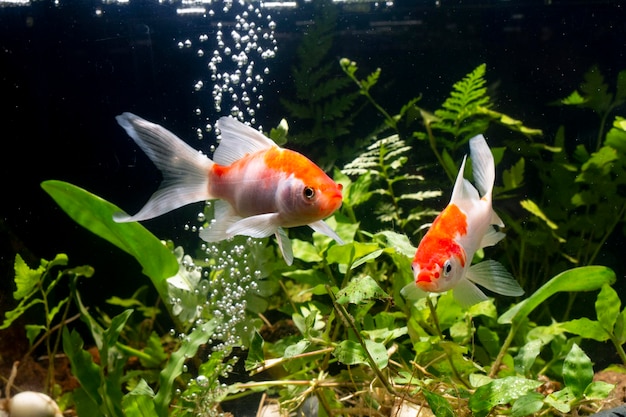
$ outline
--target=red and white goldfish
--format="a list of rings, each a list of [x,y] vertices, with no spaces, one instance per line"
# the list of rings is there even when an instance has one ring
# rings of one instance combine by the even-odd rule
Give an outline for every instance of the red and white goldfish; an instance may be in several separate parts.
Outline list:
[[[217,127],[221,133],[221,139],[212,160],[187,144],[162,126],[147,121],[131,113],[124,113],[115,119],[163,173],[164,178],[160,187],[138,213],[133,216],[118,212],[113,218],[118,222],[140,221],[153,218],[190,203],[215,199],[215,218],[209,227],[201,230],[200,237],[207,242],[217,242],[239,234],[259,238],[274,234],[287,264],[294,262],[291,244],[283,228],[307,225],[314,230],[343,243],[337,234],[323,220],[339,208],[342,202],[342,185],[336,183],[314,163],[297,152],[281,148],[258,131],[230,117],[223,117],[218,120]]]
[[[474,284],[478,284],[496,293],[511,296],[520,296],[525,292],[500,263],[489,260],[470,266],[475,252],[482,248],[495,245],[506,235],[496,230],[493,225],[504,227],[503,222],[492,208],[492,192],[495,179],[495,165],[493,156],[483,136],[479,135],[469,141],[474,179],[478,190],[467,180],[463,176],[466,158],[464,158],[454,185],[450,203],[438,216],[419,244],[411,266],[416,281],[403,288],[402,293],[408,298],[422,291],[441,293],[453,289],[453,294],[460,304],[466,307],[487,299],[486,295]]]

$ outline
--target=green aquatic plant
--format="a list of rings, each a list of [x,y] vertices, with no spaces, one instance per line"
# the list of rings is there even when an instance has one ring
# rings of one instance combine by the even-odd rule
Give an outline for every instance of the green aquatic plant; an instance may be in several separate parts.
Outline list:
[[[60,348],[61,336],[63,330],[70,320],[77,319],[68,317],[70,309],[70,300],[73,292],[68,291],[68,295],[64,297],[59,297],[59,292],[61,282],[78,277],[90,278],[93,274],[93,268],[86,266],[68,268],[68,256],[60,253],[52,260],[41,259],[40,264],[36,269],[31,269],[18,253],[15,258],[14,267],[16,289],[13,294],[14,299],[19,303],[14,309],[5,312],[3,321],[0,325],[0,330],[8,328],[18,319],[26,315],[26,313],[39,307],[43,309],[43,322],[25,324],[26,335],[30,344],[30,349],[25,354],[23,360],[31,355],[41,344],[45,345],[48,362],[47,373],[45,381],[45,390],[51,392],[55,387],[55,359]]]
[[[370,145],[348,165],[334,171],[335,179],[343,185],[344,207],[327,220],[345,243],[341,245],[325,235],[292,232],[294,263],[288,267],[279,256],[274,241],[239,238],[202,246],[188,253],[171,243],[165,244],[137,223],[118,224],[110,220],[116,206],[71,184],[51,180],[41,185],[75,221],[138,259],[176,327],[170,332],[134,332],[128,328],[135,318],[158,317],[146,304],[117,299],[112,302],[124,311],[113,317],[99,317],[84,307],[79,293],[73,289],[73,299],[103,361],[97,364],[85,350],[83,336],[69,327],[63,333],[63,347],[82,386],[73,393],[78,415],[177,416],[214,415],[246,396],[262,391],[265,399],[259,408],[274,400],[285,413],[317,409],[317,415],[417,414],[427,407],[437,417],[498,414],[525,415],[573,414],[599,408],[612,386],[592,381],[592,361],[580,348],[586,340],[610,341],[623,361],[625,312],[613,287],[615,273],[606,266],[591,265],[598,255],[576,265],[567,258],[535,278],[535,286],[526,286],[528,296],[517,303],[492,298],[464,309],[449,292],[406,301],[400,290],[414,280],[410,264],[415,252],[414,233],[435,209],[429,205],[441,186],[423,178],[411,162],[415,155],[430,153],[431,169],[457,169],[453,159],[466,139],[495,122],[520,133],[520,150],[511,166],[503,171],[499,195],[512,200],[528,180],[527,164],[545,164],[539,174],[542,181],[570,180],[574,186],[553,196],[562,205],[585,201],[577,210],[591,220],[604,201],[588,187],[594,180],[604,192],[619,189],[624,135],[623,119],[617,118],[601,149],[592,155],[580,148],[571,159],[558,147],[537,142],[535,131],[495,110],[486,96],[484,67],[479,67],[457,83],[441,111],[427,112],[412,100],[395,115],[381,109],[383,129],[370,136]],[[548,236],[573,240],[576,233],[544,201],[528,196],[520,204],[533,216],[530,222],[503,208],[498,211],[510,228],[503,248],[517,277],[517,257],[531,269],[536,266],[530,252],[521,250],[527,229],[548,227]],[[546,308],[555,296],[597,291],[596,318],[559,319]],[[355,63],[341,61],[361,93],[372,105],[380,71],[360,81]],[[547,160],[535,161],[529,156],[546,154],[560,161],[548,179]],[[546,381],[557,381],[563,388],[550,394],[542,390]],[[287,139],[286,122],[269,135]],[[130,358],[139,358],[140,369],[127,368]],[[494,149],[497,161],[503,160],[503,147]],[[378,219],[368,215],[372,207],[379,207]],[[544,258],[553,253],[546,237]],[[204,215],[211,219],[212,204],[207,204]],[[606,228],[593,239],[606,235]]]
[[[287,111],[296,128],[292,133],[291,140],[296,145],[310,147],[316,161],[321,161],[322,165],[331,166],[340,153],[337,148],[347,153],[352,145],[345,140],[353,120],[358,112],[355,108],[358,94],[348,90],[351,81],[341,76],[341,72],[336,71],[336,65],[331,52],[334,40],[338,9],[332,0],[321,0],[313,3],[313,24],[307,25],[300,44],[296,51],[296,62],[291,71],[295,96],[283,95],[279,101]],[[317,149],[320,143],[325,145],[325,149]],[[327,151],[332,147],[332,152]]]

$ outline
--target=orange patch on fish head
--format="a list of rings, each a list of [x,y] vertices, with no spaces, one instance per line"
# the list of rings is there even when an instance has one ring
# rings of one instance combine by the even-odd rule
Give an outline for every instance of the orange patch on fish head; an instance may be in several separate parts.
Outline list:
[[[450,204],[435,220],[433,224],[420,243],[413,260],[412,267],[417,286],[426,291],[435,292],[442,292],[454,287],[463,274],[466,262],[465,250],[457,242],[457,238],[467,233],[467,225],[466,216],[455,204]]]
[[[281,172],[284,178],[289,178],[289,190],[280,197],[285,200],[285,204],[289,206],[293,216],[304,222],[303,224],[328,217],[342,205],[342,185],[335,182],[322,170],[310,160],[297,152],[279,148],[267,150],[264,159],[265,163],[270,171]]]

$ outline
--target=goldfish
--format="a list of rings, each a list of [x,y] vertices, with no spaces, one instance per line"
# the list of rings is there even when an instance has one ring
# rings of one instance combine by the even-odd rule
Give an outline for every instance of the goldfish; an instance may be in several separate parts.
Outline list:
[[[163,178],[161,185],[139,212],[132,216],[125,213],[116,213],[113,218],[117,222],[141,221],[153,218],[191,203],[215,199],[214,216],[210,226],[200,231],[200,237],[207,242],[216,242],[240,235],[260,238],[275,235],[280,249],[287,264],[291,265],[293,261],[292,247],[284,228],[308,225],[313,230],[328,236],[342,244],[342,240],[324,220],[342,205],[342,186],[334,181],[320,168],[300,153],[280,147],[260,132],[231,117],[222,117],[216,123],[222,137],[211,159],[187,144],[162,126],[147,121],[131,113],[124,113],[116,117],[118,123],[162,172]]]
[[[504,266],[493,260],[487,260],[470,266],[475,253],[480,249],[494,245],[504,238],[505,234],[493,227],[503,228],[504,224],[492,207],[492,195],[495,178],[495,165],[493,156],[484,136],[479,135],[472,138],[469,143],[475,186],[463,177],[467,154],[463,159],[453,190],[449,204],[437,217],[419,244],[411,265],[415,280],[401,290],[405,298],[414,298],[428,292],[439,293],[452,290],[455,298],[462,306],[467,307],[487,299],[487,297],[477,284],[499,294],[510,296],[521,296],[524,292]]]

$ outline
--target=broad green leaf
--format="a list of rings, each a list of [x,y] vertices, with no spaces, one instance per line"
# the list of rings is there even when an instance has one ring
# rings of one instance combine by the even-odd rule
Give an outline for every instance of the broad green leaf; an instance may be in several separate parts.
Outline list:
[[[342,363],[347,365],[366,364],[371,366],[368,360],[367,354],[362,346],[357,342],[350,340],[344,340],[338,344],[332,354]],[[380,370],[386,367],[388,363],[388,358],[385,346],[381,343],[375,342],[371,340],[365,340],[365,344],[376,365]]]
[[[598,341],[605,341],[609,339],[609,335],[603,328],[599,322],[584,317],[579,319],[575,319],[567,322],[558,323],[558,327],[563,329],[570,333],[578,335],[584,338],[591,339]]]
[[[322,256],[319,254],[317,249],[312,243],[304,241],[297,239],[291,239],[292,244],[293,252],[295,258],[300,259],[304,261],[313,263],[320,262],[323,260]]]
[[[544,396],[540,393],[536,392],[531,392],[518,398],[513,404],[511,411],[511,417],[522,417],[531,415],[541,410],[544,404],[543,400]]]
[[[615,387],[615,385],[602,381],[595,381],[588,385],[584,392],[584,397],[587,399],[592,399],[598,400],[607,398],[611,392]]]
[[[469,406],[473,413],[477,415],[484,416],[495,406],[509,403],[529,393],[543,384],[541,382],[527,379],[521,377],[512,376],[493,380],[490,383],[480,386],[471,396],[469,400]]]
[[[565,358],[563,366],[563,379],[566,386],[571,389],[573,395],[577,398],[581,398],[588,385],[593,381],[593,367],[590,359],[578,345],[574,343],[569,353]]]
[[[15,300],[20,300],[28,295],[36,288],[37,284],[41,281],[42,277],[46,270],[45,264],[48,262],[42,260],[42,264],[36,269],[31,269],[19,254],[16,254],[14,265],[15,278],[14,280],[17,288],[14,292],[13,296]]]
[[[122,403],[124,413],[126,417],[153,417],[156,413],[154,401],[153,402],[154,393],[145,380],[141,379],[140,381],[134,389],[124,396]]]
[[[515,371],[523,375],[528,376],[531,368],[534,363],[540,352],[542,347],[542,343],[540,339],[536,339],[530,341],[521,347],[517,355],[514,359],[515,367]]]
[[[99,389],[103,381],[103,377],[98,366],[93,362],[93,358],[87,351],[83,350],[83,341],[80,335],[75,331],[70,332],[67,327],[63,327],[63,334],[62,341],[64,353],[66,354],[71,365],[72,373],[80,383],[83,390],[93,403],[100,405],[102,400]]]
[[[250,370],[254,369],[264,362],[265,358],[263,348],[264,341],[262,337],[258,332],[254,332],[247,355],[245,361],[245,369],[249,371]]]
[[[412,245],[409,239],[406,235],[387,230],[380,232],[375,235],[376,237],[381,236],[386,239],[387,247],[394,249],[398,253],[403,254],[410,258],[414,257],[417,248]]]
[[[383,290],[373,278],[369,276],[359,276],[352,279],[345,288],[341,290],[336,294],[338,304],[345,304],[347,303],[358,304],[375,299],[384,299],[388,298],[388,294]]]
[[[569,413],[571,410],[571,405],[577,398],[572,392],[570,387],[566,387],[559,391],[552,393],[545,397],[544,402],[554,408],[561,413]]]
[[[25,327],[27,337],[29,341],[30,346],[32,346],[35,341],[35,340],[42,330],[44,330],[47,328],[43,325],[27,324],[23,327]]]
[[[122,211],[118,207],[99,197],[69,183],[55,180],[50,180],[42,183],[42,187],[73,220],[93,233],[115,245],[132,256],[141,264],[144,274],[149,277],[163,300],[168,300],[166,279],[176,274],[179,268],[177,260],[168,248],[163,245],[161,241],[140,224],[136,222],[124,223],[116,223],[113,219],[113,214]]]
[[[500,339],[497,332],[483,325],[479,325],[476,330],[476,334],[480,342],[487,352],[492,358],[496,357],[500,349],[501,344]]]
[[[524,182],[524,178],[525,162],[524,158],[520,158],[509,170],[505,170],[502,177],[505,190],[512,190],[518,188],[522,186]]]
[[[604,145],[609,146],[617,150],[623,154],[626,154],[626,119],[619,117],[618,115],[613,123],[613,127],[607,132],[606,139]]]
[[[437,417],[454,417],[455,415],[454,411],[452,407],[448,401],[443,397],[433,392],[423,389],[422,391],[433,413]]]
[[[305,352],[308,347],[310,346],[310,342],[305,339],[301,340],[295,344],[289,346],[285,349],[283,357],[286,358],[290,358]]]
[[[596,312],[599,323],[604,330],[609,333],[613,333],[616,321],[620,313],[621,301],[615,290],[606,283],[602,288],[598,295],[595,305]]]
[[[529,297],[511,308],[498,319],[498,323],[505,324],[517,323],[525,318],[539,305],[553,295],[559,292],[567,292],[590,291],[596,290],[600,288],[605,284],[612,284],[615,280],[615,275],[614,271],[607,267],[601,266],[585,266],[567,270],[555,276],[541,287]]]
[[[327,262],[348,265],[352,265],[356,260],[365,256],[379,249],[378,244],[355,242],[354,242],[343,245],[336,245],[329,248],[327,255]]]

